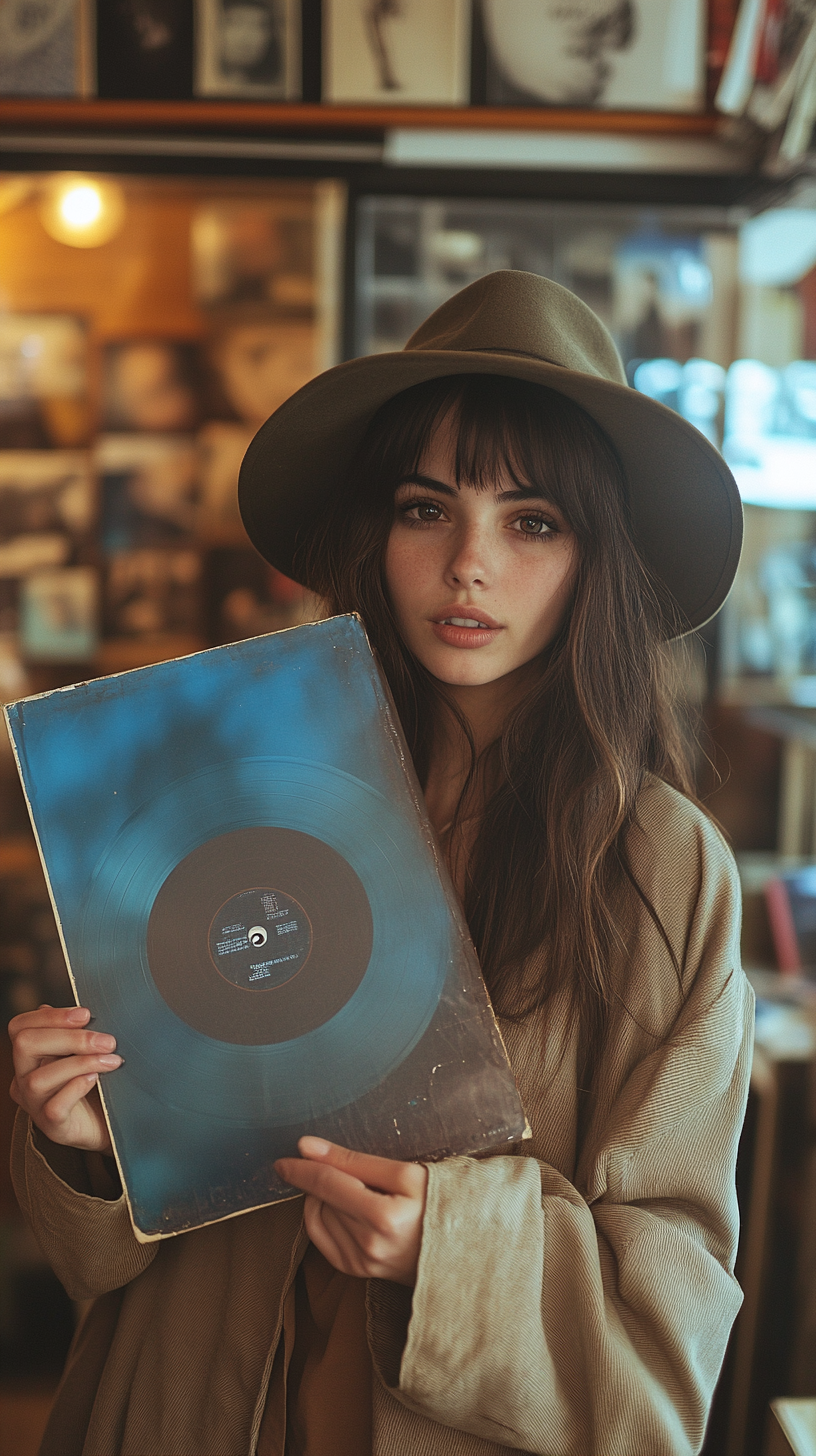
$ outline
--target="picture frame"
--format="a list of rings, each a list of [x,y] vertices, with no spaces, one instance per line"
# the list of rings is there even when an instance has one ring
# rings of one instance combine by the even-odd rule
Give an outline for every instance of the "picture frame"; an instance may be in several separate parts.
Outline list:
[[[39,96],[91,96],[96,92],[94,13],[93,0],[41,0],[34,6],[27,0],[5,0],[0,7],[0,96],[34,97]]]
[[[213,338],[232,326],[275,324],[312,327],[314,334],[314,374],[332,366],[339,360],[343,258],[347,192],[343,182],[325,181],[268,183],[262,196],[213,200],[202,205],[193,216],[191,230],[191,268],[194,299],[208,320]],[[220,391],[218,363],[214,366],[216,394]],[[225,419],[242,417],[228,407]]]
[[[86,320],[73,314],[12,312],[0,312],[0,450],[27,449],[31,450],[76,448],[88,442],[93,425],[89,397],[88,334]]]
[[[21,582],[19,612],[19,639],[21,656],[28,661],[57,662],[81,662],[93,657],[98,644],[99,593],[98,573],[94,567],[81,565],[32,573]]]
[[[200,96],[217,96],[264,100],[299,100],[301,93],[301,57],[300,6],[297,0],[196,0],[194,93]]]
[[[128,98],[145,100],[187,99],[193,95],[193,17],[192,0],[117,0],[96,0],[98,94],[106,98]]]
[[[117,552],[107,560],[105,576],[104,627],[106,636],[118,638],[153,636],[161,634],[199,632],[201,625],[201,556],[192,548],[158,549],[145,547]]]
[[[323,0],[323,101],[331,103],[411,104],[463,105],[468,103],[470,78],[470,5],[467,0]]]
[[[486,103],[494,105],[578,107],[604,109],[692,112],[703,110],[705,103],[706,6],[703,0],[609,0],[606,8],[561,0],[478,0],[486,50]]]
[[[149,435],[102,435],[97,443],[95,458],[101,489],[101,519],[100,534],[103,551],[109,554],[141,548],[175,547],[193,539],[197,517],[198,485],[198,454],[193,437]]]
[[[90,455],[82,451],[28,450],[0,450],[0,539],[5,545],[25,536],[59,535],[80,543],[89,536],[96,519],[96,494]]]
[[[143,337],[109,342],[102,349],[102,430],[115,432],[164,433],[174,434],[196,429],[203,416],[205,384],[199,347],[190,341],[153,337]]]

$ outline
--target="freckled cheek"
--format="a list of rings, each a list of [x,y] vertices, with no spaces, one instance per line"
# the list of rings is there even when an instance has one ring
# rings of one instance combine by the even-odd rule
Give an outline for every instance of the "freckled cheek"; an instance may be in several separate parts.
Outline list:
[[[386,584],[393,606],[398,613],[409,611],[414,607],[420,607],[428,585],[433,575],[432,553],[418,549],[415,542],[392,537],[386,549],[385,560],[385,574]]]
[[[557,632],[570,605],[574,572],[571,568],[548,573],[542,578],[538,573],[516,578],[514,597],[514,605],[518,614],[516,620],[523,624],[523,635],[539,647],[545,646]]]

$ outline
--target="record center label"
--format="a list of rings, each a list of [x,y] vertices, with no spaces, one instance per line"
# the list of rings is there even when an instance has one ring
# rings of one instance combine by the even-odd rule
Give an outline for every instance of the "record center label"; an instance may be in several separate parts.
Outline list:
[[[274,989],[291,980],[304,966],[312,949],[312,928],[305,910],[293,897],[275,889],[262,887],[248,889],[230,897],[214,915],[209,931],[209,953],[218,973],[238,988],[256,990]]]
[[[345,857],[315,836],[280,826],[248,826],[210,838],[179,860],[159,889],[149,914],[145,947],[149,972],[160,996],[177,1017],[206,1037],[240,1046],[269,1046],[297,1038],[330,1021],[358,990],[371,960],[374,927],[367,892]]]

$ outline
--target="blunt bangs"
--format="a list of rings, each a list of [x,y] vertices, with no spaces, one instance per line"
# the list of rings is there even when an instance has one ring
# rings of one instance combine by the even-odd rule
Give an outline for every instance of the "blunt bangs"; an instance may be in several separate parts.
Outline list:
[[[517,488],[538,491],[559,508],[580,540],[595,534],[611,506],[622,511],[627,527],[629,512],[623,470],[608,436],[579,405],[548,387],[505,376],[470,374],[425,382],[397,395],[379,410],[367,432],[380,442],[381,456],[376,468],[380,489],[390,497],[400,482],[419,471],[434,431],[447,420],[455,441],[454,470],[457,485],[488,491],[507,475]]]

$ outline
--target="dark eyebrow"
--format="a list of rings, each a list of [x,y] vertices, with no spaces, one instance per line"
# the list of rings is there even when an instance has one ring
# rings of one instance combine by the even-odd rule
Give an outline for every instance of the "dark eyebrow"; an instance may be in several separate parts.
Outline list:
[[[497,498],[501,502],[506,502],[536,500],[547,503],[549,499],[540,488],[534,486],[528,487],[519,486],[515,489],[502,492]]]
[[[430,477],[417,473],[403,477],[398,483],[396,489],[400,489],[403,486],[412,484],[425,486],[445,495],[456,497],[459,493],[457,489]]]
[[[396,489],[412,484],[424,486],[451,497],[456,497],[459,493],[456,488],[432,478],[418,473],[406,476],[398,482]],[[519,486],[517,488],[503,492],[496,497],[500,503],[534,500],[547,501],[547,498],[541,489],[536,486]]]

